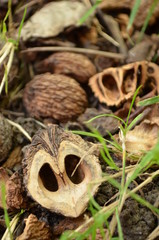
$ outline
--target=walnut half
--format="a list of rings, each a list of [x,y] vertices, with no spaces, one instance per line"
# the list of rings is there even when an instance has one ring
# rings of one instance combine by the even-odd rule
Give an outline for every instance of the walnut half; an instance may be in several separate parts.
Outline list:
[[[88,193],[88,188],[91,195],[95,194],[98,188],[99,184],[90,184],[90,182],[99,179],[101,176],[102,171],[97,157],[89,150],[92,145],[84,140],[80,137],[70,132],[66,132],[61,128],[56,125],[51,125],[45,130],[40,130],[33,138],[31,145],[28,146],[25,151],[25,157],[23,161],[24,175],[24,181],[29,195],[42,206],[53,212],[56,212],[66,216],[75,217],[79,216],[87,207],[90,195]],[[77,168],[73,176],[71,175],[76,167]],[[82,161],[80,162],[81,157]]]

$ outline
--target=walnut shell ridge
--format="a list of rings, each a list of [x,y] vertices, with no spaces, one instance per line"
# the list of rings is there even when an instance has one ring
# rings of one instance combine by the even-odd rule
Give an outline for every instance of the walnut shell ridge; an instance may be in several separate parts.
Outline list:
[[[78,82],[77,82],[72,78],[60,74],[56,74],[44,73],[46,74],[37,75],[25,86],[23,98],[23,102],[26,109],[30,116],[37,118],[53,118],[62,122],[65,122],[69,120],[77,118],[81,113],[83,113],[87,106],[87,97],[85,91],[81,87]]]

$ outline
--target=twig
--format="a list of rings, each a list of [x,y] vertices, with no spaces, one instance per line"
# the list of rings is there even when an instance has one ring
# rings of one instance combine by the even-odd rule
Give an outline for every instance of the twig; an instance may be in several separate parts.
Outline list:
[[[32,139],[30,136],[22,126],[8,119],[7,120],[11,125],[16,127],[18,130],[24,134],[25,137],[26,135],[26,137],[31,143]]]
[[[20,213],[16,214],[10,223],[11,231],[13,233],[15,229],[19,219],[19,214]],[[10,238],[8,228],[7,228],[2,238],[0,239],[3,240],[10,240]]]
[[[43,52],[49,51],[53,52],[58,51],[66,51],[82,53],[95,55],[99,55],[111,58],[124,59],[125,59],[125,55],[124,54],[109,52],[97,50],[92,49],[69,47],[50,46],[46,46],[48,47],[36,47],[25,49],[27,50],[23,50],[20,52],[24,53],[32,51],[33,52],[41,52],[45,51]]]
[[[151,233],[146,240],[152,240],[157,239],[158,236],[159,238],[159,226],[157,227],[152,231],[154,232],[151,232]]]
[[[6,45],[2,48],[1,53],[2,54],[3,54],[0,58],[0,65],[2,63],[9,53],[12,47],[12,43],[7,43],[9,44],[4,44]]]

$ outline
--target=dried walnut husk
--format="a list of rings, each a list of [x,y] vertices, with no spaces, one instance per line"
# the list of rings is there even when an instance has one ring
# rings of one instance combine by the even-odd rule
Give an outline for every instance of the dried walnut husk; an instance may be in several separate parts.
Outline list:
[[[149,87],[150,91],[155,89],[156,92],[159,93],[159,82],[158,78],[159,72],[159,68],[155,63],[144,61],[140,61],[142,62],[136,62],[119,67],[106,69],[102,72],[97,74],[90,78],[89,83],[90,86],[95,94],[96,97],[98,97],[99,101],[105,103],[109,106],[118,106],[123,102],[131,98],[134,94],[137,87],[138,86],[142,85],[144,87]]]
[[[51,230],[49,228],[46,224],[45,222],[39,221],[35,215],[31,214],[30,214],[26,220],[25,226],[26,225],[22,234],[15,239],[18,240],[50,240],[52,239],[51,233]]]
[[[71,119],[78,117],[84,111],[87,106],[87,100],[86,93],[74,79],[60,74],[54,74],[47,73],[38,75],[31,81],[27,84],[24,90],[23,101],[25,107],[27,111],[32,117],[41,118],[53,118],[57,120],[65,122]]]
[[[28,146],[25,151],[25,157],[23,161],[24,175],[24,182],[29,195],[42,206],[53,212],[56,212],[66,216],[76,217],[83,213],[87,206],[89,200],[88,187],[91,195],[95,194],[98,188],[99,184],[88,184],[92,181],[101,177],[101,168],[99,164],[98,159],[93,153],[89,153],[91,144],[86,142],[79,136],[75,135],[70,132],[66,132],[61,128],[56,125],[51,125],[45,130],[39,131],[33,138],[31,145]],[[77,168],[72,177],[72,174],[77,166]],[[83,158],[81,162],[79,160]]]
[[[47,58],[40,62],[35,65],[35,69],[37,73],[49,72],[59,74],[63,74],[72,77],[81,83],[87,83],[89,78],[95,74],[96,72],[95,66],[93,64],[87,57],[81,54],[74,53],[68,52],[60,52],[53,54]]]

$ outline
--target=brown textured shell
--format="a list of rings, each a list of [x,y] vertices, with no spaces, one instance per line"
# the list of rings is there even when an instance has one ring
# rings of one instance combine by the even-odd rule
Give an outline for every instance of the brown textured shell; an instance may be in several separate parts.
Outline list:
[[[92,62],[85,56],[81,54],[74,53],[68,52],[60,52],[53,54],[49,57],[46,59],[35,65],[35,70],[39,73],[47,72],[47,71],[52,73],[68,75],[68,76],[72,77],[81,83],[87,83],[89,78],[95,74],[96,73],[96,69]]]
[[[105,103],[109,106],[118,106],[123,102],[126,100],[130,99],[134,94],[137,87],[138,86],[142,85],[144,87],[145,85],[150,86],[151,90],[156,91],[159,93],[159,82],[158,78],[159,72],[159,67],[155,64],[151,62],[143,61],[139,62],[136,62],[121,66],[122,67],[110,68],[106,69],[102,72],[97,74],[90,78],[89,83],[89,84],[93,91],[95,95],[99,100],[101,102]]]
[[[32,143],[25,149],[23,163],[23,173],[24,177],[23,179],[29,196],[30,196],[42,206],[53,212],[56,212],[71,217],[76,217],[83,213],[87,207],[89,199],[88,190],[88,185],[90,186],[89,190],[91,195],[94,195],[98,189],[99,183],[89,185],[90,181],[95,181],[100,178],[102,173],[98,158],[94,153],[95,149],[92,151],[92,144],[85,141],[79,136],[72,133],[64,131],[64,129],[60,128],[56,125],[50,125],[47,129],[41,130],[32,138]],[[77,168],[73,176],[71,175],[76,166]],[[82,158],[81,162],[78,161]]]
[[[58,74],[45,73],[45,74],[38,75],[25,86],[23,98],[24,105],[28,113],[32,116],[38,118],[42,117],[43,118],[53,118],[62,122],[78,117],[84,111],[87,106],[87,98],[85,92],[75,80],[69,77]]]
[[[26,225],[22,234],[15,239],[18,240],[39,240],[43,239],[44,240],[48,240],[52,239],[51,234],[51,232],[49,228],[46,224],[45,222],[39,221],[35,215],[31,214],[30,214],[26,220]]]

